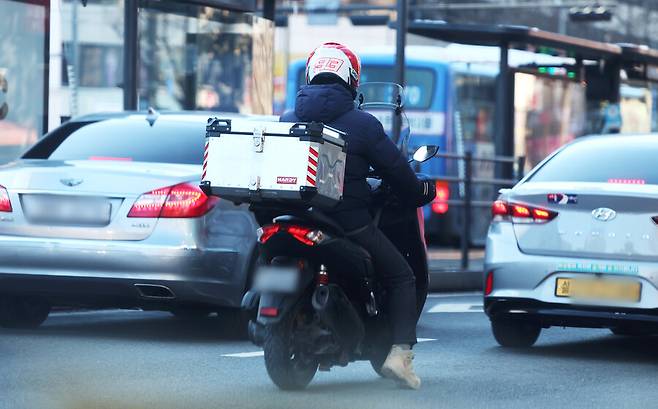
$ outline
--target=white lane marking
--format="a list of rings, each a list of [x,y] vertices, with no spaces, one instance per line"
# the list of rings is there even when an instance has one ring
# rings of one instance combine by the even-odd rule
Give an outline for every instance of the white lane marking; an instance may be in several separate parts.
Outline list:
[[[437,339],[429,338],[417,338],[417,342],[419,343],[426,342],[437,341]]]
[[[64,316],[77,316],[100,315],[111,315],[125,313],[134,313],[143,312],[145,311],[134,309],[110,309],[108,310],[91,310],[77,311],[73,310],[67,311],[57,311],[50,314],[51,317]]]
[[[438,303],[426,312],[429,313],[460,313],[479,312],[483,312],[483,308],[482,304],[476,303]]]
[[[256,351],[254,352],[249,352],[230,354],[224,354],[221,356],[226,357],[247,358],[248,358],[264,356],[264,351]]]

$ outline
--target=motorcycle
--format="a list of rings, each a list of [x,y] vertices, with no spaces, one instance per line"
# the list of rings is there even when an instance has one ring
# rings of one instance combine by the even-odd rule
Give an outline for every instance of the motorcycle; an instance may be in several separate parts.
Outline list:
[[[328,370],[334,366],[344,366],[356,360],[367,360],[381,377],[382,366],[392,344],[386,304],[386,291],[377,282],[373,262],[366,251],[348,238],[342,228],[317,208],[282,209],[262,208],[252,203],[252,209],[256,214],[260,211],[273,216],[273,221],[262,225],[258,232],[261,266],[255,275],[252,288],[243,298],[243,308],[250,310],[257,309],[257,319],[250,321],[248,330],[251,341],[264,349],[265,364],[269,377],[280,388],[286,390],[303,389],[310,383],[318,370]],[[417,290],[417,319],[422,311],[428,292],[428,272],[426,248],[423,235],[422,212],[396,197],[381,177],[371,170],[368,180],[373,198],[371,210],[374,221],[405,257],[415,274]],[[394,97],[392,102],[366,102],[360,97],[361,108],[390,109],[402,119],[402,89],[393,87],[394,92],[382,91]],[[422,146],[416,150],[410,162],[423,162],[435,156],[438,150],[437,146]],[[400,140],[400,145],[406,148],[409,136],[408,131]],[[371,92],[381,94],[381,89]]]

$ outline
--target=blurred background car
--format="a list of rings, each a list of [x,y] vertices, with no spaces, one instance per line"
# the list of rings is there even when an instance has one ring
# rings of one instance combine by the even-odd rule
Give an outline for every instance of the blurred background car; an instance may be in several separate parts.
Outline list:
[[[48,134],[16,161],[0,168],[0,325],[7,327],[36,327],[46,319],[52,306],[118,307],[166,310],[183,317],[201,317],[218,311],[221,319],[243,321],[239,306],[249,282],[250,272],[256,258],[255,221],[247,209],[205,194],[198,187],[201,176],[207,118],[221,114],[205,112],[149,113],[129,112],[83,116],[69,121]]]
[[[485,260],[485,310],[490,318],[494,336],[500,345],[515,347],[530,346],[535,342],[542,328],[553,326],[610,328],[614,334],[638,335],[658,332],[658,174],[655,163],[658,153],[658,137],[654,135],[610,135],[580,139],[559,150],[537,166],[529,175],[512,189],[503,191],[493,206],[493,220],[488,233]]]

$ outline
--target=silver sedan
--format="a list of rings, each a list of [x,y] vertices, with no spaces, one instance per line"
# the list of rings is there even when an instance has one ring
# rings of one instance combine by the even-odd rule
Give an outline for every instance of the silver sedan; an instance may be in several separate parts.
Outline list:
[[[513,347],[531,346],[536,341],[542,328],[557,326],[610,328],[617,335],[639,335],[658,332],[658,145],[657,135],[615,135],[583,138],[562,148],[545,160],[512,189],[504,190],[493,206],[493,219],[488,233],[485,261],[485,310],[491,320],[493,334],[500,345]]]
[[[152,112],[84,116],[70,121],[49,133],[16,162],[0,167],[0,325],[8,327],[36,327],[45,320],[52,306],[137,307],[171,311],[180,316],[202,316],[219,311],[228,319],[241,319],[240,304],[256,254],[255,230],[258,226],[249,212],[226,201],[206,196],[199,188],[206,121],[211,113],[180,113],[160,114]]]

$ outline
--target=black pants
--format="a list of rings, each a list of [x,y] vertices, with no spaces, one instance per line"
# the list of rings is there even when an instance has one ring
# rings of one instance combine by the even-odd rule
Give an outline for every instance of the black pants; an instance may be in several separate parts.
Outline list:
[[[377,278],[386,289],[389,315],[391,320],[393,339],[393,344],[408,344],[412,345],[416,343],[417,308],[415,278],[413,271],[403,256],[389,239],[375,225],[371,224],[366,227],[349,234],[350,238],[369,252],[373,260]]]

